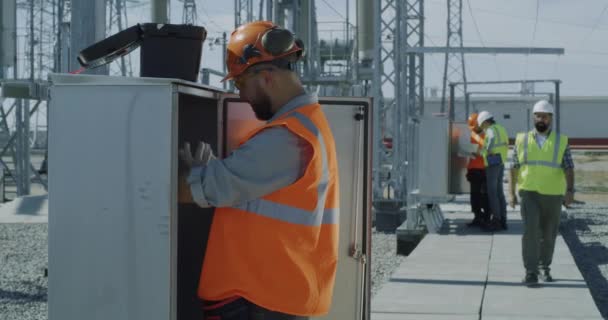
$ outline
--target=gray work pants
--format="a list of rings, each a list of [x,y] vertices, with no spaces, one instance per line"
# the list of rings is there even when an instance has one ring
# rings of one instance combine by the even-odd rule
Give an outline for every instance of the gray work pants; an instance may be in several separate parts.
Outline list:
[[[553,256],[555,246],[555,242],[558,232],[563,196],[559,195],[543,195],[532,191],[520,190],[519,193],[521,200],[521,214],[523,223],[524,231],[522,239],[522,253],[524,266],[527,273],[538,273],[539,264],[543,270],[549,271]]]
[[[505,198],[503,184],[504,168],[504,164],[486,167],[486,177],[487,193],[489,205],[493,219],[499,219],[506,222],[506,217],[507,211],[506,206],[507,206]]]

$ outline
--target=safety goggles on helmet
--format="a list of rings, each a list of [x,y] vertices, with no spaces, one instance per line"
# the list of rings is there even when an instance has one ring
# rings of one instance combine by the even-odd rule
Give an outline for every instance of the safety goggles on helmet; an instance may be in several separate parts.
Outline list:
[[[297,44],[294,35],[288,30],[275,27],[267,30],[256,42],[259,41],[263,49],[272,56],[279,57],[292,51]],[[242,64],[248,64],[250,59],[254,57],[258,57],[262,56],[262,52],[257,48],[256,44],[247,44],[243,47],[243,51],[239,61]]]

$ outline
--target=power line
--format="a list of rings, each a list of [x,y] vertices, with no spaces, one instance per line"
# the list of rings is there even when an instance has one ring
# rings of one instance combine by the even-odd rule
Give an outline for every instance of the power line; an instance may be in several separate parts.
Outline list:
[[[535,17],[523,16],[487,9],[476,7],[475,12],[514,18],[522,20],[527,20],[531,21],[535,20]],[[569,22],[565,22],[560,20],[548,19],[546,18],[542,19],[538,18],[538,23],[545,24],[553,24],[581,28],[590,29],[594,27],[591,25],[579,23]],[[439,6],[439,5],[443,7],[445,5],[443,3],[435,2],[428,2],[431,4]],[[608,28],[596,28],[596,30],[608,30]]]
[[[203,14],[207,17],[207,21],[213,25],[214,25],[218,30],[223,31],[227,29],[223,27],[214,21],[203,6],[203,4],[199,5],[201,6],[197,6],[197,10],[201,10]]]
[[[325,0],[322,0],[323,4],[324,3],[333,11],[339,16],[343,19],[346,20],[346,18],[330,4]]]
[[[540,0],[536,0],[536,14],[534,26],[533,30],[532,41],[530,47],[533,47],[534,45],[536,34],[538,21],[540,4]],[[528,63],[529,55],[526,55],[525,63],[524,76],[524,80],[527,79],[528,69]]]
[[[472,19],[478,36],[482,46],[484,47],[486,46],[485,44],[479,28],[475,17],[473,13],[472,7],[470,3],[470,0],[467,0],[467,2],[468,10],[470,14]],[[502,79],[501,74],[496,57],[494,56],[495,65],[497,74],[499,79]]]
[[[608,8],[608,3],[603,9],[600,14],[595,23],[590,31],[584,39],[582,44],[581,45],[581,46],[589,39],[600,23],[601,21],[601,19]]]

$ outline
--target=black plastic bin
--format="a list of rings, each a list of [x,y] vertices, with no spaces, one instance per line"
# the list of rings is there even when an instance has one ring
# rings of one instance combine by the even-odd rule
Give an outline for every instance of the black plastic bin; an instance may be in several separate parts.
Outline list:
[[[207,35],[205,28],[201,26],[146,23],[136,25],[119,32],[82,50],[78,56],[78,60],[85,69],[95,68],[109,63],[121,56],[125,55],[140,47],[140,76],[145,77],[176,78],[196,82],[198,76],[201,60],[202,47]]]
[[[140,77],[149,77],[177,78],[196,82],[200,67],[202,48],[203,43],[206,38],[206,30],[202,27],[190,25],[179,25],[147,23],[141,24],[143,41],[141,42],[140,65]]]

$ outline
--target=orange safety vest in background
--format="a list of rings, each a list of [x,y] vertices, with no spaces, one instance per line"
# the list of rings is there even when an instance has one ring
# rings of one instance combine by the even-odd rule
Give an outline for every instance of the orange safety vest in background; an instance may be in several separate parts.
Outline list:
[[[215,301],[240,296],[255,304],[271,310],[294,315],[315,316],[328,313],[331,304],[336,273],[338,252],[339,214],[339,203],[338,170],[334,139],[327,121],[319,104],[311,104],[299,108],[253,131],[241,144],[266,128],[282,125],[310,143],[313,148],[313,155],[302,177],[292,184],[260,198],[237,206],[217,208],[211,227],[207,249],[201,273],[198,292],[200,298]]]
[[[474,158],[470,159],[469,160],[467,167],[469,169],[485,169],[485,166],[483,156],[479,155]],[[483,142],[485,137],[485,133],[478,134],[472,131],[471,132],[471,136],[470,140],[472,144],[477,144],[475,145],[483,146]],[[480,149],[479,147],[478,150]]]

